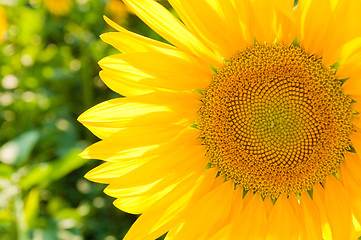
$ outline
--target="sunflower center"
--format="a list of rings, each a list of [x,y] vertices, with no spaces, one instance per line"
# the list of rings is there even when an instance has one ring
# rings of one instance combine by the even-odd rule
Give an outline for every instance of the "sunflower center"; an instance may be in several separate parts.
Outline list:
[[[340,164],[344,159],[343,154],[350,146],[349,134],[352,130],[351,120],[352,114],[350,104],[352,100],[341,91],[341,82],[335,78],[335,70],[323,66],[320,58],[307,54],[301,47],[279,45],[256,45],[234,55],[229,62],[219,69],[208,89],[204,92],[203,104],[199,111],[198,126],[202,131],[200,136],[207,147],[207,155],[212,166],[217,167],[220,174],[251,191],[258,192],[263,196],[269,196],[276,199],[281,193],[289,194],[293,193],[298,194],[311,189],[315,183],[323,182],[327,176],[337,171]]]

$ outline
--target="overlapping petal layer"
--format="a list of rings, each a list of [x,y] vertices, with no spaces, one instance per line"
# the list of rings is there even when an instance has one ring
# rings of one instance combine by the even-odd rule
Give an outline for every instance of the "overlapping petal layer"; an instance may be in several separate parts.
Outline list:
[[[270,198],[263,198],[257,193],[243,192],[241,188],[234,188],[234,184],[217,175],[217,168],[207,169],[208,160],[205,156],[206,149],[199,138],[199,131],[193,123],[197,118],[202,96],[193,90],[206,90],[212,79],[212,67],[221,67],[224,60],[254,44],[254,40],[266,44],[281,43],[289,45],[297,38],[300,46],[308,53],[321,57],[324,65],[329,66],[338,63],[337,78],[344,79],[343,92],[356,101],[351,105],[355,113],[360,112],[361,92],[361,4],[360,0],[299,0],[295,9],[291,0],[231,0],[191,1],[168,0],[180,16],[180,20],[154,0],[123,0],[127,5],[150,27],[170,43],[163,43],[129,32],[110,20],[105,20],[118,32],[102,34],[101,38],[121,52],[100,61],[102,79],[110,88],[126,97],[107,101],[92,108],[79,117],[80,121],[102,140],[87,148],[81,155],[86,158],[102,159],[106,162],[89,172],[86,177],[93,181],[109,184],[104,192],[118,199],[113,204],[124,211],[140,215],[124,239],[155,239],[168,232],[166,239],[319,239],[352,239],[355,235],[355,221],[361,222],[361,197],[359,189],[361,185],[361,120],[356,114],[353,120],[354,131],[350,137],[352,147],[357,153],[346,152],[337,177],[329,176],[326,182],[314,186],[312,192],[289,196],[283,196],[272,202]]]

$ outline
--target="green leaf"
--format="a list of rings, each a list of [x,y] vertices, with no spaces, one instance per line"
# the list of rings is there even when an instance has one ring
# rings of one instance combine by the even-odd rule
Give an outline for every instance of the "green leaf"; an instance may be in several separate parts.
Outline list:
[[[57,160],[51,163],[51,169],[49,177],[48,175],[48,179],[44,184],[46,185],[65,176],[76,169],[77,169],[85,164],[88,160],[89,159],[84,159],[78,156],[78,155],[81,151],[78,149],[73,149],[64,157]]]
[[[32,130],[22,134],[16,138],[4,144],[0,149],[0,159],[2,162],[16,166],[21,166],[25,163],[34,147],[38,141],[40,137],[40,133],[36,130]]]
[[[49,201],[47,205],[47,212],[51,214],[52,215],[56,215],[61,209],[70,208],[70,206],[69,202],[65,199],[59,196],[53,196]]]
[[[12,214],[13,213],[7,210],[0,210],[0,221],[5,221],[9,222],[14,221],[14,215]],[[0,225],[1,227],[1,223]]]
[[[56,212],[55,212],[53,217],[56,219],[80,219],[81,217],[77,209],[71,208],[63,208]]]
[[[28,194],[25,201],[24,211],[25,215],[25,219],[28,226],[31,228],[35,227],[37,218],[39,213],[39,201],[40,203],[39,194],[39,190],[37,189],[32,189]]]
[[[44,180],[47,181],[46,178],[50,175],[51,169],[51,165],[48,163],[41,163],[39,164],[35,164],[31,165],[29,172],[20,180],[19,185],[20,185],[22,189],[26,190],[34,186],[35,185],[42,183]]]
[[[0,178],[3,178],[10,179],[11,176],[13,172],[14,172],[12,167],[10,165],[4,164],[0,164]]]
[[[55,181],[65,176],[74,170],[80,167],[85,164],[88,160],[79,157],[80,149],[73,149],[64,157],[49,163],[34,164],[29,171],[21,180],[19,184],[24,189],[29,189],[35,185],[39,185],[39,186],[44,188],[54,181]]]

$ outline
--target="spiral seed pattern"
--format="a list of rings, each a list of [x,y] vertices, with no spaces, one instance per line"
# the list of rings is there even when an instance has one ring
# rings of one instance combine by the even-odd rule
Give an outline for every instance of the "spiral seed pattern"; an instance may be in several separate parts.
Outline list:
[[[340,81],[335,78],[335,69],[323,67],[321,59],[307,53],[299,47],[292,45],[288,47],[282,44],[274,45],[256,45],[234,55],[231,60],[219,69],[208,89],[204,93],[203,104],[199,111],[198,127],[202,130],[201,137],[207,148],[207,155],[211,164],[218,169],[220,174],[251,191],[258,192],[263,196],[269,196],[276,199],[281,193],[288,194],[292,193],[299,194],[312,188],[315,183],[323,182],[327,176],[337,171],[340,164],[344,159],[343,154],[350,146],[349,136],[352,130],[351,119],[353,115],[350,105],[351,99],[342,92]]]

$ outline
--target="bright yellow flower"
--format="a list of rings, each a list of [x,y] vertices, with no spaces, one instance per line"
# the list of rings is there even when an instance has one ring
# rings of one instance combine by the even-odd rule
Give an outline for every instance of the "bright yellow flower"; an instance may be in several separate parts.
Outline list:
[[[0,4],[0,43],[2,43],[4,41],[7,27],[8,26],[8,22],[7,22],[4,10],[4,9]]]
[[[110,14],[110,15],[114,21],[120,23],[124,23],[127,18],[128,14],[129,13],[127,8],[124,3],[120,0],[110,0],[107,4],[105,10],[106,12]]]
[[[71,0],[44,0],[44,4],[46,8],[52,14],[58,16],[62,16],[68,14],[69,12],[73,6],[73,1]]]
[[[126,97],[107,101],[92,108],[79,117],[80,121],[102,140],[86,149],[81,156],[107,161],[85,175],[92,181],[109,184],[104,193],[116,198],[114,205],[125,212],[141,214],[124,239],[155,239],[167,232],[167,240],[218,239],[303,239],[307,240],[330,239],[357,239],[361,220],[361,121],[358,114],[361,110],[361,0],[299,0],[297,7],[289,0],[168,0],[180,17],[180,21],[154,0],[123,0],[126,4],[149,26],[171,44],[166,44],[134,34],[106,19],[117,32],[103,34],[101,38],[121,52],[100,61],[102,79],[110,88]]]

